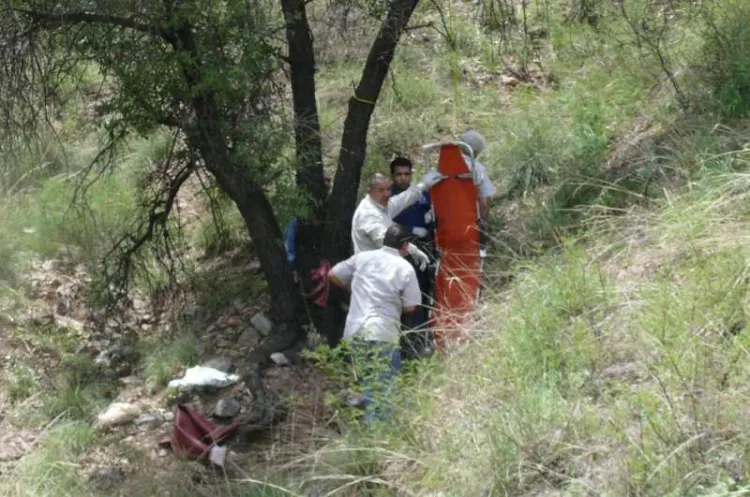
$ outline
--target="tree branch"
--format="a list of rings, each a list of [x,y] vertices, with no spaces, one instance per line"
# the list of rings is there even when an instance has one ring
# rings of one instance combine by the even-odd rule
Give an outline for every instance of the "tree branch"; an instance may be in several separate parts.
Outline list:
[[[55,14],[44,12],[25,10],[20,9],[16,11],[29,16],[33,23],[29,30],[32,31],[36,28],[53,29],[72,24],[98,24],[107,25],[129,29],[148,34],[160,36],[166,40],[170,39],[170,34],[163,29],[157,22],[147,23],[138,22],[133,18],[126,18],[110,15],[82,12],[75,12]]]
[[[431,22],[426,22],[428,23],[419,24],[405,27],[403,30],[405,32],[417,30],[424,28],[434,28],[434,24]]]

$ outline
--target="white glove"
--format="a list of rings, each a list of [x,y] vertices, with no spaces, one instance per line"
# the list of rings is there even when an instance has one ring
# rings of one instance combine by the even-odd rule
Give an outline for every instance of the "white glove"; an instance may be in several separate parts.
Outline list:
[[[445,177],[437,171],[428,171],[423,177],[417,186],[420,186],[422,191],[428,190],[437,184],[445,178]]]
[[[424,215],[424,220],[425,224],[429,224],[432,222],[433,218],[432,211],[427,211]]]
[[[412,234],[420,238],[424,238],[428,236],[428,230],[425,228],[419,227],[415,227],[413,228],[412,229]]]
[[[409,244],[409,253],[416,261],[420,270],[420,271],[424,271],[429,263],[429,259],[427,255],[412,244]]]

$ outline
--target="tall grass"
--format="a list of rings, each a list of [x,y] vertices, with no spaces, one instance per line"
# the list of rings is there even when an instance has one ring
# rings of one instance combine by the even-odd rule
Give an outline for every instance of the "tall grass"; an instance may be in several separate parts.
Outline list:
[[[39,442],[39,450],[22,460],[9,477],[0,482],[0,489],[4,495],[16,497],[48,497],[63,495],[91,495],[80,482],[77,472],[77,459],[97,440],[92,426],[79,422],[60,424],[44,434]]]
[[[436,490],[443,495],[537,495],[558,490],[563,495],[742,495],[750,486],[750,472],[742,461],[748,446],[743,414],[750,404],[745,385],[750,370],[747,366],[748,239],[744,234],[750,218],[744,202],[750,187],[745,175],[724,176],[723,187],[696,195],[697,188],[646,215],[639,212],[598,224],[585,247],[573,239],[559,253],[516,268],[518,276],[507,291],[490,299],[487,313],[472,327],[475,340],[465,348],[406,377],[397,421],[385,431],[366,431],[348,439],[350,451],[361,450],[367,454],[341,462],[339,444],[323,450],[315,457],[333,466],[334,474],[365,475],[372,481],[381,480],[420,496]],[[401,472],[389,472],[390,466],[400,464]]]

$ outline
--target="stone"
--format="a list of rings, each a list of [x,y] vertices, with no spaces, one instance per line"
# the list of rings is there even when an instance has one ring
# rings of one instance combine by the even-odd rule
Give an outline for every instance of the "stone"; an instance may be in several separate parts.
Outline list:
[[[310,331],[307,333],[306,344],[307,348],[314,350],[320,346],[326,343],[325,338],[321,335],[315,331]]]
[[[506,86],[513,87],[517,86],[521,82],[516,78],[512,76],[504,75],[502,76],[501,77],[501,83]]]
[[[59,327],[66,328],[72,331],[79,333],[83,333],[85,327],[83,323],[72,318],[57,314],[55,317],[56,322]]]
[[[225,326],[232,327],[236,327],[240,326],[244,323],[243,322],[240,318],[234,317],[229,317],[225,322]]]
[[[251,319],[251,323],[254,328],[264,336],[267,336],[271,333],[273,326],[272,322],[262,313],[256,313]]]
[[[50,312],[34,312],[31,318],[32,324],[38,326],[49,326],[55,324],[55,315]]]
[[[121,468],[113,467],[103,467],[97,469],[90,474],[88,480],[89,483],[97,487],[104,488],[110,487],[119,483],[124,479],[124,473]]]
[[[231,418],[239,414],[241,410],[241,406],[239,402],[236,398],[232,397],[227,397],[221,399],[218,401],[214,410],[214,416],[221,418]]]
[[[153,413],[146,413],[140,415],[134,420],[134,424],[139,427],[147,429],[152,429],[157,427],[164,423],[164,419],[161,415]]]
[[[238,344],[246,345],[250,346],[256,343],[258,339],[258,331],[253,328],[244,330],[237,340]]]
[[[346,403],[351,406],[359,409],[364,408],[365,404],[365,400],[364,396],[356,394],[349,394],[346,398]]]
[[[120,378],[119,377],[119,382],[120,382],[126,385],[131,385],[136,386],[141,385],[143,384],[143,380],[142,380],[136,376],[128,376]]]
[[[114,361],[109,350],[102,350],[97,356],[94,360],[94,363],[105,368],[109,368],[112,367]]]
[[[126,424],[137,418],[141,413],[141,406],[135,404],[120,402],[116,402],[109,405],[104,412],[100,413],[97,417],[96,424],[98,428],[107,428]]]
[[[231,359],[227,357],[213,357],[201,364],[201,366],[216,369],[225,373],[230,373],[233,369],[233,364]]]
[[[171,411],[166,411],[163,416],[163,417],[166,422],[170,422],[174,420],[174,413]]]
[[[277,365],[281,366],[285,365],[289,365],[290,363],[289,359],[282,353],[281,352],[277,352],[272,354],[271,353],[270,359]]]

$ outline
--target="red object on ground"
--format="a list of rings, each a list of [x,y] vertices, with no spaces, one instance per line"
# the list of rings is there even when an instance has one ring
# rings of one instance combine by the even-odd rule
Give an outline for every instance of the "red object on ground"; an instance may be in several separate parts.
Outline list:
[[[202,461],[207,461],[212,448],[234,433],[239,428],[240,424],[237,420],[230,425],[223,427],[216,425],[184,404],[176,404],[174,411],[174,430],[169,442],[175,454]]]
[[[432,325],[438,350],[445,350],[447,346],[460,341],[468,336],[466,321],[478,298],[481,272],[478,194],[470,168],[466,163],[457,144],[445,143],[440,146],[437,170],[447,178],[433,187],[430,192],[436,223],[435,243],[439,251],[439,262],[435,278],[434,307],[432,314]]]

